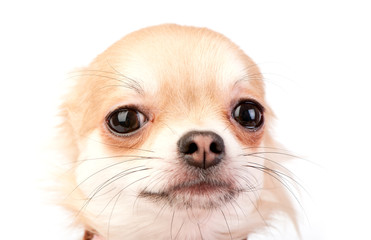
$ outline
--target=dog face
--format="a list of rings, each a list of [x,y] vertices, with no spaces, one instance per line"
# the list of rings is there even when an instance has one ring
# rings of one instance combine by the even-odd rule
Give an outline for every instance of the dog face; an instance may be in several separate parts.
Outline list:
[[[274,178],[269,179],[267,157],[261,149],[274,146],[269,131],[272,114],[264,99],[264,88],[261,74],[254,62],[229,40],[211,30],[173,25],[163,25],[137,31],[120,40],[95,59],[88,68],[74,72],[75,84],[62,107],[65,121],[62,127],[65,141],[64,150],[73,168],[62,180],[63,191],[69,196],[63,204],[77,214],[77,222],[98,233],[105,239],[140,239],[144,238],[163,239],[216,239],[243,238],[265,225],[273,211],[272,207],[265,203],[267,184],[274,182]],[[268,190],[270,202],[281,201],[284,196],[283,192],[275,193]]]

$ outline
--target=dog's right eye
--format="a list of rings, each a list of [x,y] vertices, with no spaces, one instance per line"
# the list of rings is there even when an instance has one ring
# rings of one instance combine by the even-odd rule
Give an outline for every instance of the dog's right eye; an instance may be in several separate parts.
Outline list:
[[[134,132],[140,128],[147,122],[147,118],[140,112],[138,110],[126,108],[121,108],[114,111],[110,114],[108,116],[106,120],[106,123],[109,128],[112,132],[117,134],[122,135],[128,134]]]

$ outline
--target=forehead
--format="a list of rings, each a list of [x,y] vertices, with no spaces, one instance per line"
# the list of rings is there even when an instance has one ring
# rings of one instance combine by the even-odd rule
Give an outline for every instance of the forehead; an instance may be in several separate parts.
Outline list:
[[[259,71],[253,62],[234,44],[228,39],[221,35],[210,30],[190,27],[182,27],[170,25],[150,28],[138,31],[131,34],[119,41],[98,57],[94,64],[101,69],[103,68],[107,71],[114,71],[123,76],[122,81],[129,87],[119,89],[122,97],[138,94],[150,97],[158,103],[162,101],[168,103],[181,100],[186,105],[194,106],[199,103],[204,103],[222,98],[226,98],[237,85],[263,96],[261,81]]]

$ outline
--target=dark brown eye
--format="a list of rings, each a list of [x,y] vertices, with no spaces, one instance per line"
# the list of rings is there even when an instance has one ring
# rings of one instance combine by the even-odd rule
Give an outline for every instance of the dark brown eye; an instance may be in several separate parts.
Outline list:
[[[147,120],[145,116],[140,112],[134,109],[122,108],[121,108],[114,111],[107,117],[106,122],[107,125],[112,132],[119,134],[128,134],[133,132],[137,130],[143,126],[146,122]]]
[[[233,111],[232,114],[234,119],[242,126],[247,129],[252,130],[256,130],[262,125],[264,121],[263,114],[263,109],[261,105],[253,101],[248,101],[240,102]]]

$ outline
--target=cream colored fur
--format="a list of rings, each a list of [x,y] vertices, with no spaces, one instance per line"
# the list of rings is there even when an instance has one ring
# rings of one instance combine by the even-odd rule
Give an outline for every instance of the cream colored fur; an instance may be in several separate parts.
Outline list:
[[[271,137],[272,112],[265,101],[263,80],[257,65],[234,44],[222,35],[207,29],[174,25],[162,25],[144,29],[130,34],[114,44],[98,57],[87,67],[72,73],[74,84],[64,101],[62,108],[63,123],[60,130],[61,150],[68,166],[58,177],[61,204],[74,215],[74,224],[96,232],[106,240],[142,239],[244,239],[254,232],[264,231],[275,223],[271,218],[277,213],[284,213],[295,221],[295,215],[285,183],[290,180],[283,175],[288,173],[281,165],[283,160],[277,152],[283,152]],[[186,170],[177,157],[176,143],[181,136],[191,130],[212,131],[220,135],[225,143],[226,155],[218,174],[225,180],[245,189],[230,200],[222,201],[217,207],[207,208],[209,200],[220,195],[192,196],[186,199],[192,202],[191,206],[182,206],[182,198],[170,203],[165,200],[156,201],[138,196],[145,189],[160,192],[166,190],[167,186],[187,180]],[[117,137],[107,130],[105,119],[108,114],[119,106],[135,106],[148,115],[149,120],[145,126],[134,134],[127,137]],[[263,128],[256,132],[245,131],[231,117],[231,110],[240,99],[253,99],[263,105],[265,122]],[[272,172],[245,166],[249,161],[279,172]]]

